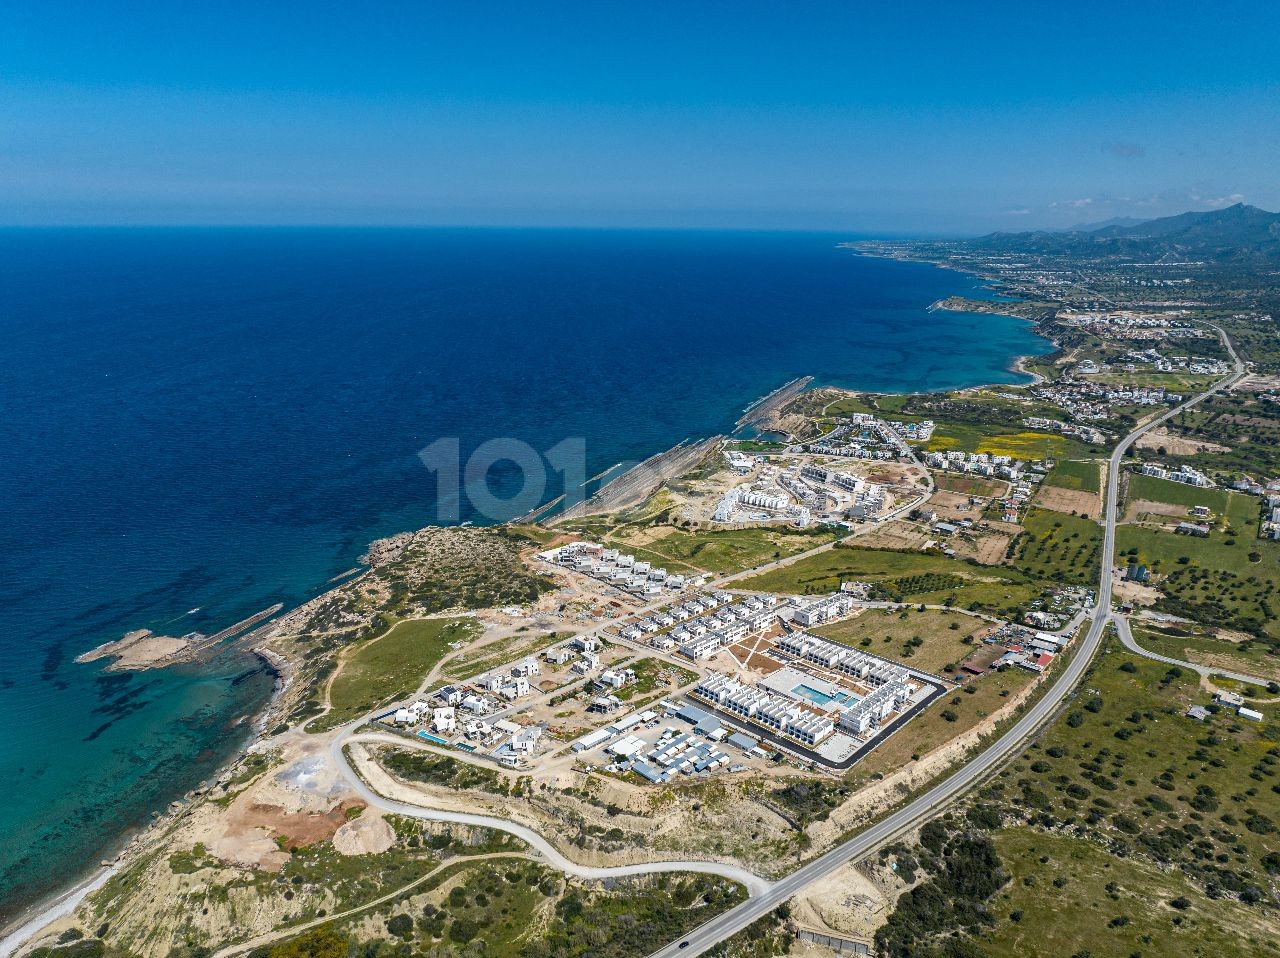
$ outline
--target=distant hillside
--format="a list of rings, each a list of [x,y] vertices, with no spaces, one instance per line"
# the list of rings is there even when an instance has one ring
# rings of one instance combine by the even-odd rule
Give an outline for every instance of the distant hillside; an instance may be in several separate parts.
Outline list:
[[[1064,232],[993,233],[973,241],[976,246],[994,251],[1022,252],[1095,258],[1113,256],[1151,260],[1168,259],[1205,261],[1246,265],[1280,264],[1280,216],[1242,203],[1221,210],[1187,213],[1135,223],[1117,222],[1090,230],[1080,229]]]
[[[1072,226],[1054,231],[1059,233],[1074,232],[1089,233],[1116,226],[1123,227],[1133,227],[1150,221],[1149,220],[1131,217],[1115,217],[1108,220]]]

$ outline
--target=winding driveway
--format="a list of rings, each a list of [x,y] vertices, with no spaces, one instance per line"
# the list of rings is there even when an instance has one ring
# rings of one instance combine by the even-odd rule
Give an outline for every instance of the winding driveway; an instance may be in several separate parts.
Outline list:
[[[350,764],[345,753],[345,745],[352,739],[360,721],[342,728],[329,745],[330,758],[352,788],[370,805],[383,811],[419,819],[493,829],[513,835],[528,844],[538,857],[552,867],[579,878],[597,880],[669,872],[690,872],[717,875],[741,883],[752,897],[764,895],[773,887],[767,880],[739,866],[711,861],[672,861],[601,867],[585,866],[572,861],[534,830],[518,822],[493,816],[433,809],[386,798],[372,789]],[[376,734],[354,736],[354,741],[382,741]],[[397,745],[405,744],[397,739],[391,739]]]
[[[1237,681],[1266,687],[1273,680],[1236,672],[1222,668],[1193,663],[1162,655],[1148,650],[1139,645],[1132,635],[1129,622],[1125,617],[1115,615],[1114,620],[1120,640],[1127,649],[1145,658],[1194,671],[1207,679],[1214,675],[1220,676]]]

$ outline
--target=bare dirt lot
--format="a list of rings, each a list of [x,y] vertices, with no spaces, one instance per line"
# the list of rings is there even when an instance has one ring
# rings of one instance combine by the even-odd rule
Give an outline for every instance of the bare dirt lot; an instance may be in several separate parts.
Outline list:
[[[1153,605],[1161,596],[1161,592],[1156,588],[1136,582],[1117,580],[1114,585],[1113,590],[1116,597],[1122,601],[1131,603],[1135,605],[1148,606]]]
[[[288,848],[315,844],[333,838],[362,805],[326,764],[318,742],[300,739],[285,748],[286,763],[277,771],[263,776],[235,796],[224,812],[208,804],[190,821],[192,844],[203,843],[213,856],[229,863],[276,872],[289,858]]]
[[[817,931],[827,931],[836,935],[849,935],[869,941],[889,914],[890,897],[858,868],[850,865],[842,868],[806,889],[805,893],[797,898],[794,918],[799,925]]]
[[[944,491],[938,491],[930,498],[929,507],[938,513],[939,517],[951,520],[963,518],[972,518],[976,514],[981,511],[982,503],[974,504],[970,502],[970,495],[958,492]]]
[[[1186,506],[1177,504],[1157,502],[1149,500],[1135,499],[1127,503],[1122,522],[1134,522],[1143,521],[1143,516],[1163,516],[1181,518],[1187,516],[1188,510]]]
[[[1195,440],[1171,434],[1162,426],[1139,437],[1136,441],[1137,447],[1143,449],[1158,449],[1163,447],[1169,456],[1194,455],[1198,453],[1218,453],[1230,451],[1229,447],[1204,440]]]
[[[1263,392],[1280,389],[1280,376],[1270,376],[1262,374],[1251,374],[1240,380],[1234,388],[1237,391]]]
[[[393,829],[380,814],[368,812],[342,825],[333,836],[333,844],[336,850],[345,855],[354,855],[373,854],[383,852],[390,848],[394,842],[395,836]]]
[[[899,521],[892,521],[878,526],[859,538],[859,545],[865,548],[892,549],[920,549],[932,538],[928,531],[916,524]]]
[[[1022,527],[1016,524],[999,523],[958,536],[951,537],[945,541],[945,546],[953,550],[959,558],[973,558],[985,565],[995,565],[1003,561],[1010,539],[1022,531]]]
[[[1037,506],[1059,512],[1083,514],[1093,517],[1099,516],[1101,509],[1100,493],[1070,489],[1042,484],[1036,493],[1034,501]]]

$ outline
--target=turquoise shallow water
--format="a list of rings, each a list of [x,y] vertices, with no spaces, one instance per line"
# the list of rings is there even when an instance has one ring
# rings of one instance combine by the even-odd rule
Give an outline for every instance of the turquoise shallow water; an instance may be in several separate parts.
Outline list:
[[[440,437],[456,438],[464,458],[485,440],[510,436],[540,451],[581,439],[585,475],[730,426],[749,401],[797,376],[885,392],[1018,381],[1010,357],[1049,349],[1027,324],[1010,318],[926,311],[928,304],[950,294],[986,295],[972,278],[926,266],[854,257],[834,245],[847,237],[807,234],[275,229],[267,230],[0,230],[0,324],[6,356],[0,381],[0,600],[7,614],[0,640],[0,699],[10,730],[0,741],[0,919],[66,883],[235,750],[271,688],[271,677],[251,658],[228,654],[209,666],[117,676],[72,661],[77,654],[133,628],[213,632],[276,601],[298,603],[352,566],[370,538],[437,520],[436,483],[416,453]],[[520,479],[501,462],[490,475],[495,491],[510,490]],[[553,474],[541,498],[559,493]]]

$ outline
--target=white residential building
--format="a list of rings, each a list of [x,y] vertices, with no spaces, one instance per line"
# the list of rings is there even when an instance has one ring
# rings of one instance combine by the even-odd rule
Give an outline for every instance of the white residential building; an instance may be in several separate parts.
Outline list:
[[[433,710],[432,715],[432,730],[438,734],[448,734],[455,731],[457,726],[456,713],[454,707],[441,707]]]
[[[694,638],[680,646],[679,651],[688,658],[695,660],[707,658],[720,648],[721,644],[719,636],[712,634]]]
[[[512,670],[512,675],[520,677],[531,677],[540,675],[540,667],[534,658],[529,657],[516,664]]]

